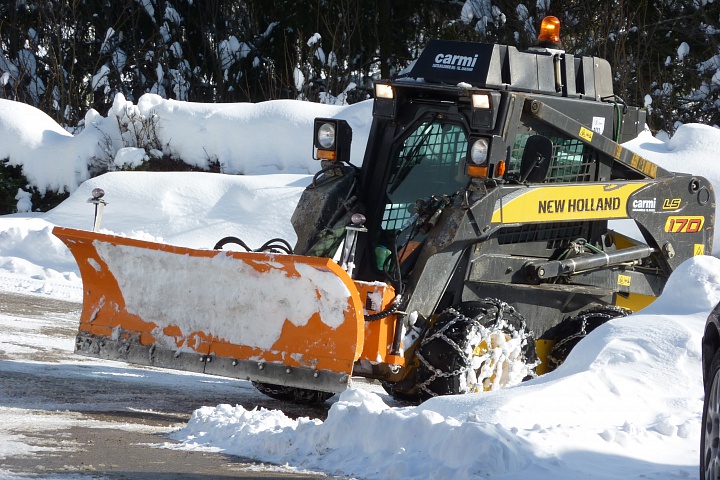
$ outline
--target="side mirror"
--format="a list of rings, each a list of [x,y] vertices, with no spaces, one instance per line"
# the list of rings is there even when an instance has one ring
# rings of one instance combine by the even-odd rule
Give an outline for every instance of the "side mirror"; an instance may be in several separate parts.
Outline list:
[[[526,142],[521,162],[520,173],[520,181],[525,182],[538,183],[545,180],[552,158],[553,150],[553,145],[551,140],[547,137],[539,135],[532,135]]]

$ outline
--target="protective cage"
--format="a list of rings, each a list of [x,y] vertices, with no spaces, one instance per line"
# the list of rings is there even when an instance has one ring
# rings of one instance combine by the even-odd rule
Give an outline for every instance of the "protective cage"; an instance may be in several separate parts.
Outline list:
[[[548,172],[544,182],[549,183],[578,182],[589,182],[595,179],[597,165],[594,154],[578,139],[568,139],[556,136],[550,136],[553,146],[553,154]],[[515,139],[508,168],[508,175],[514,175],[519,174],[522,156],[527,140],[532,136],[528,134],[518,134]]]

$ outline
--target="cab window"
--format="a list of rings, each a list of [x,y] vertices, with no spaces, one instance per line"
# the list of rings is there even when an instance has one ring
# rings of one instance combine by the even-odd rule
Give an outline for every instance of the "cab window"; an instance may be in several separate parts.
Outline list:
[[[463,188],[468,180],[464,171],[464,161],[467,150],[467,137],[462,127],[456,124],[427,121],[422,123],[405,139],[394,160],[386,192],[386,199],[381,226],[382,230],[399,230],[414,213],[415,200],[426,198],[432,195],[450,195]]]

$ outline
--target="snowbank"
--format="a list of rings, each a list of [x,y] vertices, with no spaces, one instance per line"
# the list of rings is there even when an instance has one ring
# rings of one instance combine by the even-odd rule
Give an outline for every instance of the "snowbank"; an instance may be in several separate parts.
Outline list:
[[[376,394],[358,389],[344,392],[330,410],[327,420],[289,419],[280,412],[261,409],[249,411],[239,406],[222,405],[197,409],[186,428],[171,435],[189,448],[210,447],[227,453],[338,474],[370,478],[412,479],[417,478],[457,478],[554,479],[563,478],[618,479],[641,477],[660,479],[694,477],[697,471],[698,445],[703,394],[700,367],[700,339],[706,316],[720,298],[720,260],[713,257],[698,257],[689,260],[673,274],[662,297],[645,313],[611,321],[591,333],[560,368],[554,372],[512,388],[485,393],[432,399],[415,408],[391,408]]]
[[[157,134],[161,145],[167,145],[163,151],[192,165],[206,167],[209,161],[218,161],[224,173],[237,174],[291,172],[316,173],[319,169],[319,162],[312,159],[312,138],[314,117],[329,117],[347,119],[352,126],[354,137],[352,162],[361,165],[371,119],[372,102],[368,101],[348,107],[341,107],[289,100],[281,100],[258,103],[214,104],[202,104],[164,100],[156,95],[144,95],[138,102],[138,109],[143,116],[154,114],[158,117]]]
[[[206,104],[166,100],[155,94],[145,94],[134,104],[117,95],[107,118],[92,109],[85,116],[85,127],[79,135],[72,136],[40,110],[22,103],[0,99],[0,159],[9,159],[9,165],[21,166],[29,182],[43,193],[49,190],[72,192],[89,177],[94,165],[108,165],[112,168],[136,164],[144,157],[128,159],[127,155],[137,155],[137,151],[122,149],[143,147],[147,154],[167,154],[203,169],[218,163],[222,172],[232,174],[285,173],[316,173],[321,166],[311,156],[314,117],[326,117],[346,119],[354,131],[352,162],[361,165],[370,125],[372,101],[342,107],[287,100],[281,100],[258,103]]]
[[[680,126],[672,137],[666,142],[657,139],[648,131],[643,132],[635,139],[623,145],[630,150],[651,160],[666,169],[672,171],[704,176],[712,182],[717,196],[720,191],[720,174],[715,164],[718,162],[718,145],[720,145],[720,129],[700,124],[688,124]]]
[[[88,178],[93,167],[102,164],[115,168],[136,166],[150,155],[167,154],[204,169],[216,163],[225,174],[314,174],[320,169],[319,163],[311,158],[313,120],[317,117],[333,117],[347,120],[353,129],[352,162],[361,166],[370,129],[372,101],[341,107],[289,100],[268,101],[256,104],[205,104],[166,100],[154,94],[145,94],[135,105],[118,94],[107,118],[90,109],[85,118],[86,129],[73,137],[41,111],[25,104],[0,99],[0,159],[8,157],[10,165],[21,165],[31,185],[42,191],[53,190],[73,192]],[[671,171],[685,172],[705,176],[720,192],[720,172],[714,166],[717,148],[720,143],[720,129],[691,123],[681,126],[670,140],[663,142],[646,131],[624,146]],[[640,236],[633,222],[615,221],[611,226],[630,236]],[[138,231],[144,228],[139,219],[131,229]],[[132,202],[132,198],[145,195],[142,191],[123,199]],[[720,238],[720,221],[716,226],[716,238]],[[712,253],[720,254],[720,241]],[[19,198],[25,210],[27,198]],[[196,246],[189,238],[188,246]]]
[[[0,290],[44,294],[81,302],[82,289],[78,269],[70,252],[51,232],[54,225],[89,230],[93,227],[94,207],[86,202],[94,188],[104,188],[108,205],[104,208],[101,231],[139,239],[200,248],[212,248],[221,238],[232,235],[240,237],[252,248],[257,248],[271,238],[283,238],[294,244],[296,237],[289,220],[301,193],[311,180],[309,175],[275,175],[239,176],[205,173],[186,173],[112,172],[86,181],[62,204],[46,214],[19,214],[0,216]]]
[[[98,155],[99,149],[97,145],[99,139],[92,130],[86,129],[86,132],[74,137],[61,128],[54,120],[36,108],[23,103],[0,99],[0,159],[9,159],[9,165],[21,166],[29,182],[43,193],[48,190],[63,191],[72,191],[83,181],[89,178],[87,165],[91,158]]]
[[[240,236],[251,248],[257,248],[270,238],[281,237],[294,244],[296,238],[290,222],[290,217],[304,188],[311,182],[311,176],[304,174],[251,175],[229,175],[195,172],[191,174],[176,172],[112,172],[87,181],[66,201],[41,217],[56,225],[85,229],[92,229],[94,210],[87,202],[94,188],[101,188],[106,192],[104,198],[108,203],[103,212],[101,228],[105,232],[126,235],[136,238],[198,248],[212,248],[219,239],[231,235]]]

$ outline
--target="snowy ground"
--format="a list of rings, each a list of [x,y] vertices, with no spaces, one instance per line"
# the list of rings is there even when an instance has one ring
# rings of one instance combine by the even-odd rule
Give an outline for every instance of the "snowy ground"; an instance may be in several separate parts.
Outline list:
[[[720,298],[720,260],[706,255],[689,260],[673,275],[662,297],[643,312],[613,321],[594,331],[557,371],[516,387],[491,393],[435,399],[416,407],[395,407],[384,395],[354,388],[337,397],[325,421],[289,418],[281,412],[228,405],[207,405],[199,408],[185,428],[170,434],[188,449],[214,449],[261,460],[361,478],[519,478],[673,479],[697,477],[702,390],[699,341],[706,316]],[[36,186],[62,185],[75,193],[49,214],[24,213],[0,217],[0,290],[80,301],[81,285],[72,256],[50,232],[53,225],[90,229],[93,209],[86,202],[95,186],[107,191],[103,228],[116,233],[175,244],[210,248],[221,236],[238,235],[254,247],[275,236],[295,241],[289,220],[295,201],[317,167],[309,158],[313,116],[338,116],[349,119],[354,131],[354,162],[359,163],[370,120],[369,103],[346,108],[315,106],[293,102],[272,102],[257,106],[192,106],[148,96],[135,107],[116,101],[115,115],[136,108],[138,116],[156,112],[160,117],[163,148],[201,163],[210,156],[238,175],[116,172],[86,181],[89,156],[97,155],[98,138],[90,132],[71,137],[33,108],[0,100],[0,156],[27,167]],[[720,144],[720,130],[700,125],[686,125],[665,143],[645,134],[627,146],[669,169],[705,175],[720,192],[720,173],[713,167]],[[102,138],[116,139],[114,153],[123,146],[116,122],[90,114]],[[14,405],[15,410],[0,417],[0,444],[13,445],[3,426],[30,411]],[[10,354],[16,343],[0,338],[0,353]],[[131,163],[137,159],[138,151],[129,149],[119,155]],[[199,143],[211,153],[200,154]]]
[[[251,408],[258,406],[273,409],[280,407],[291,417],[306,416],[325,418],[328,407],[302,407],[273,400],[261,394],[247,382],[177,371],[135,366],[74,355],[74,337],[77,327],[80,305],[56,300],[46,296],[0,293],[0,329],[3,333],[0,343],[0,480],[25,480],[41,478],[45,480],[118,479],[156,480],[160,478],[191,480],[202,478],[256,478],[274,473],[283,478],[317,478],[292,466],[277,466],[249,461],[245,458],[209,453],[208,449],[182,450],[166,437],[168,433],[182,427],[196,406],[232,402]],[[379,385],[367,385],[377,390]]]

